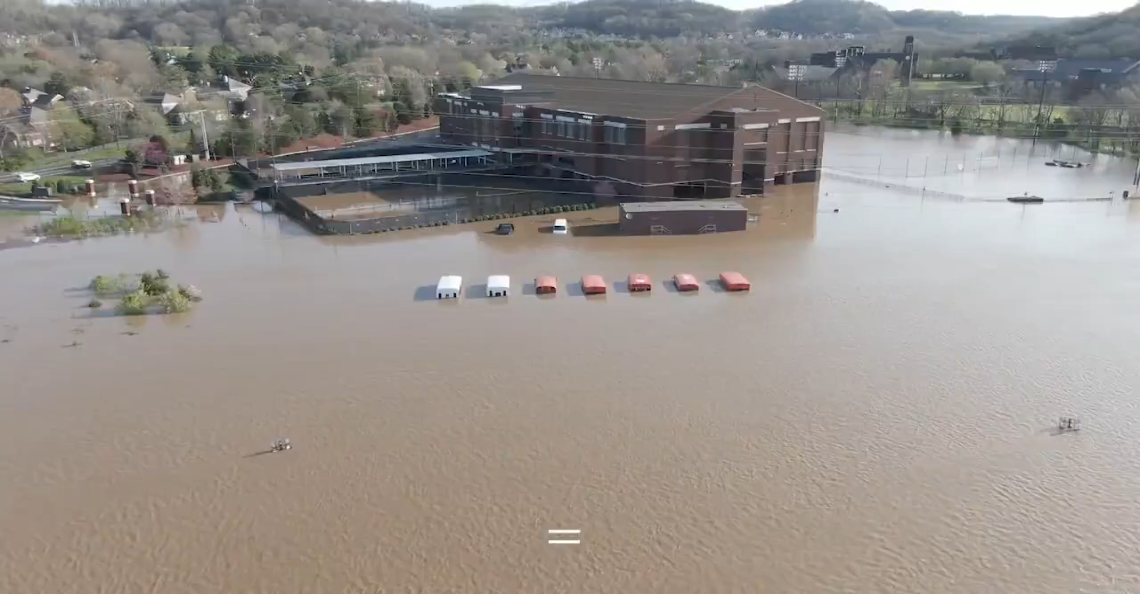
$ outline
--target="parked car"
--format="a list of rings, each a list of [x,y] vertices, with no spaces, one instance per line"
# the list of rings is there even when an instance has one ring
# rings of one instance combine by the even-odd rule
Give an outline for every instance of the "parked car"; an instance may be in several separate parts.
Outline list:
[[[562,235],[568,235],[568,224],[566,219],[559,218],[555,220],[552,230],[553,234]]]
[[[15,174],[18,180],[22,183],[28,183],[38,181],[41,179],[41,175],[34,173],[23,172],[19,172]]]
[[[512,235],[515,229],[513,224],[509,223],[504,223],[499,225],[495,232],[499,235]]]
[[[73,160],[70,166],[74,169],[79,169],[83,170],[87,169],[91,169],[93,165],[90,161],[84,160]]]

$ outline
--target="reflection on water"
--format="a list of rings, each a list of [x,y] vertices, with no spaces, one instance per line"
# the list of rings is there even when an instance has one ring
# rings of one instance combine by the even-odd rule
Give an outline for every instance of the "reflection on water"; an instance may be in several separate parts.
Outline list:
[[[758,221],[743,233],[684,237],[552,236],[543,217],[517,219],[515,236],[493,236],[494,222],[367,237],[315,238],[281,216],[230,205],[218,222],[160,233],[0,251],[0,286],[0,476],[0,592],[173,592],[550,592],[555,593],[832,592],[1069,594],[1139,592],[1140,452],[1136,442],[1140,281],[1136,202],[1039,205],[939,201],[825,177],[818,189],[798,185],[747,205]],[[158,268],[203,289],[206,299],[184,317],[90,317],[82,287],[91,276]],[[588,299],[571,291],[584,273],[619,281],[638,271],[661,283],[680,271],[710,282],[723,270],[737,270],[754,282],[751,294],[655,292]],[[465,298],[444,303],[416,296],[445,273],[465,276]],[[491,274],[510,274],[516,287],[509,300],[482,299],[474,289]],[[561,292],[548,300],[527,294],[523,285],[539,275],[558,276]],[[544,542],[548,528],[581,528],[583,544],[559,549]],[[1080,434],[1051,435],[1058,416],[1080,416]],[[610,210],[579,213],[572,226],[612,222]],[[295,445],[288,453],[249,457],[283,436]]]

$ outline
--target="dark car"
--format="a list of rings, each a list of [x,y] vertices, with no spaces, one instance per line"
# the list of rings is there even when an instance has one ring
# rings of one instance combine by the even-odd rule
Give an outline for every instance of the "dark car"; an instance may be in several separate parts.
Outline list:
[[[515,229],[513,224],[509,223],[499,224],[495,232],[499,235],[512,235]]]

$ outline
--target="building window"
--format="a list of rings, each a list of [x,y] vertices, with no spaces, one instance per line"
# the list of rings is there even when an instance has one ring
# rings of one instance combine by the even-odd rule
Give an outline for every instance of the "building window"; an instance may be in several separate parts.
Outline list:
[[[609,144],[622,145],[626,144],[626,133],[627,129],[623,127],[605,126],[605,142]]]
[[[481,139],[490,139],[496,136],[494,128],[494,121],[492,116],[480,116],[477,121],[477,129],[476,134]]]
[[[584,141],[589,140],[589,136],[590,126],[588,123],[578,123],[579,139]]]

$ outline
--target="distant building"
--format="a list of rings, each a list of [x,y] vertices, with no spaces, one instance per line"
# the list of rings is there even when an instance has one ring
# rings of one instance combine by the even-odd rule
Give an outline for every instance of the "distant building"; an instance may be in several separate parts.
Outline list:
[[[519,166],[531,166],[553,177],[593,181],[613,196],[649,198],[726,198],[761,193],[772,184],[816,181],[820,173],[825,111],[764,87],[739,88],[586,78],[543,76],[514,73],[489,85],[473,87],[468,95],[449,93],[439,96],[436,109],[440,116],[440,135],[446,142],[468,145],[499,153],[500,160]]]
[[[1054,61],[1058,60],[1056,48],[1051,46],[1037,46],[1015,45],[1013,46],[998,46],[977,51],[961,52],[954,54],[954,58],[965,58],[983,61],[1025,60],[1030,61]]]
[[[1034,86],[1047,83],[1064,88],[1066,93],[1074,99],[1096,90],[1105,90],[1122,86],[1140,71],[1140,62],[1133,60],[1078,60],[1060,59],[1055,62],[1041,61],[1051,67],[1047,70],[1040,68],[1014,69],[1011,74],[1013,78]]]
[[[699,201],[679,200],[668,202],[647,202],[621,203],[619,209],[619,226],[621,233],[629,235],[665,235],[698,234],[738,231],[746,230],[748,218],[748,209],[734,200],[705,200]]]
[[[914,49],[914,36],[906,36],[901,52],[867,52],[865,46],[851,46],[830,52],[813,53],[810,57],[809,65],[847,70],[855,69],[868,70],[877,62],[887,60],[892,60],[899,64],[898,76],[904,85],[908,84],[913,75],[918,72],[918,62],[919,58]]]
[[[797,77],[800,83],[816,83],[827,82],[835,79],[841,71],[839,68],[826,66],[797,64],[787,61],[781,66],[772,68],[773,73],[782,80],[789,81],[794,81]]]

